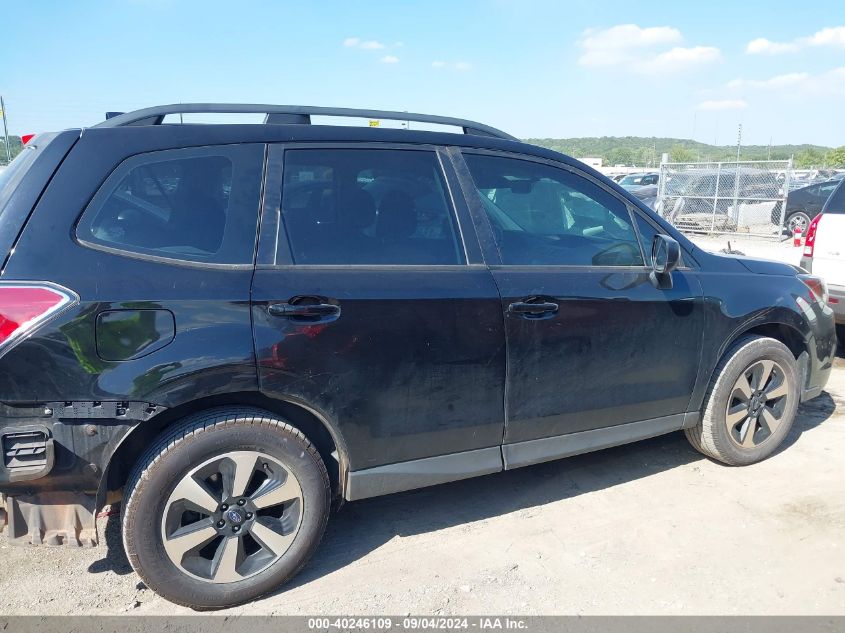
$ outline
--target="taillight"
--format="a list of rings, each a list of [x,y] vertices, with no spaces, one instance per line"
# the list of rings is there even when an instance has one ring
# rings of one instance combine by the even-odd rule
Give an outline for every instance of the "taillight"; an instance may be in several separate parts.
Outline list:
[[[34,134],[25,134],[21,136],[21,139],[22,145],[25,145],[37,135]]]
[[[54,284],[38,282],[32,283],[19,282],[9,283],[0,282],[0,356],[19,340],[49,320],[65,308],[78,301],[77,294]]]
[[[810,300],[823,304],[827,303],[829,297],[827,287],[825,282],[822,278],[811,275],[801,274],[798,277],[810,291]]]
[[[813,257],[814,247],[818,226],[822,218],[822,214],[818,214],[811,222],[808,228],[805,241],[804,256]]]

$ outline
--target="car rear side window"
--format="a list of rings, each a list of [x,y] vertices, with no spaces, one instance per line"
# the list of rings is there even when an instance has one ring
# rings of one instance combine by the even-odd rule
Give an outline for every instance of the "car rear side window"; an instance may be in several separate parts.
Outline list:
[[[454,214],[450,204],[437,155],[434,151],[385,149],[287,149],[284,154],[282,201],[282,218],[294,264],[331,265],[453,265],[465,263],[465,259]]]
[[[835,214],[845,214],[845,180],[843,180],[835,190],[829,199],[824,209],[824,213]]]
[[[503,265],[643,266],[643,257],[629,210],[625,204],[597,185],[576,173],[549,165],[510,157],[464,154],[484,208],[492,225]]]
[[[213,264],[249,264],[253,262],[262,176],[264,147],[261,143],[167,150],[140,154],[127,159],[115,169],[94,197],[79,222],[76,235],[81,242],[110,249],[158,257]]]

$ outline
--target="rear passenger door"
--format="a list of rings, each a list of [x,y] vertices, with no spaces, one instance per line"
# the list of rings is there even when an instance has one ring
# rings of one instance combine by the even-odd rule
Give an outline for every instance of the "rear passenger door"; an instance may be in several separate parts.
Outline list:
[[[346,448],[351,472],[388,464],[486,448],[487,464],[499,463],[504,420],[503,399],[505,364],[504,332],[498,292],[484,261],[463,199],[452,202],[453,172],[445,170],[437,148],[395,145],[288,145],[271,146],[257,264],[252,291],[254,333],[261,391],[268,396],[305,404],[334,428]],[[432,467],[423,462],[420,477]]]

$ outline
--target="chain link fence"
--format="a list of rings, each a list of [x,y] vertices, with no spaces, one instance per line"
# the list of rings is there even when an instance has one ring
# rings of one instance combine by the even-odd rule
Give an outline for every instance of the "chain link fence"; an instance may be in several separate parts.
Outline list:
[[[792,170],[792,160],[764,161],[689,163],[661,163],[656,205],[657,212],[682,231],[714,234],[730,233],[768,237],[781,237],[784,233],[786,202]]]

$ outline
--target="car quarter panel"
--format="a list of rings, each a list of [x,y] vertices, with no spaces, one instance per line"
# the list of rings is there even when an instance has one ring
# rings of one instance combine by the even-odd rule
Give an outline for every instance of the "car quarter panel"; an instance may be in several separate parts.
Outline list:
[[[0,358],[0,402],[7,403],[0,416],[0,429],[38,423],[48,428],[70,456],[79,448],[77,463],[68,465],[68,472],[79,478],[75,487],[95,491],[110,449],[129,429],[162,410],[214,394],[258,390],[252,339],[249,295],[254,253],[249,253],[245,265],[211,266],[162,261],[86,247],[75,240],[76,221],[106,177],[127,155],[181,147],[188,141],[179,131],[169,135],[95,133],[86,131],[46,189],[23,231],[2,275],[5,280],[54,282],[75,291],[81,301],[29,336]],[[263,146],[257,145],[256,192],[260,187]],[[27,491],[54,484],[33,481],[26,483]],[[254,210],[257,231],[259,198],[256,194]],[[198,137],[196,143],[214,140]]]

